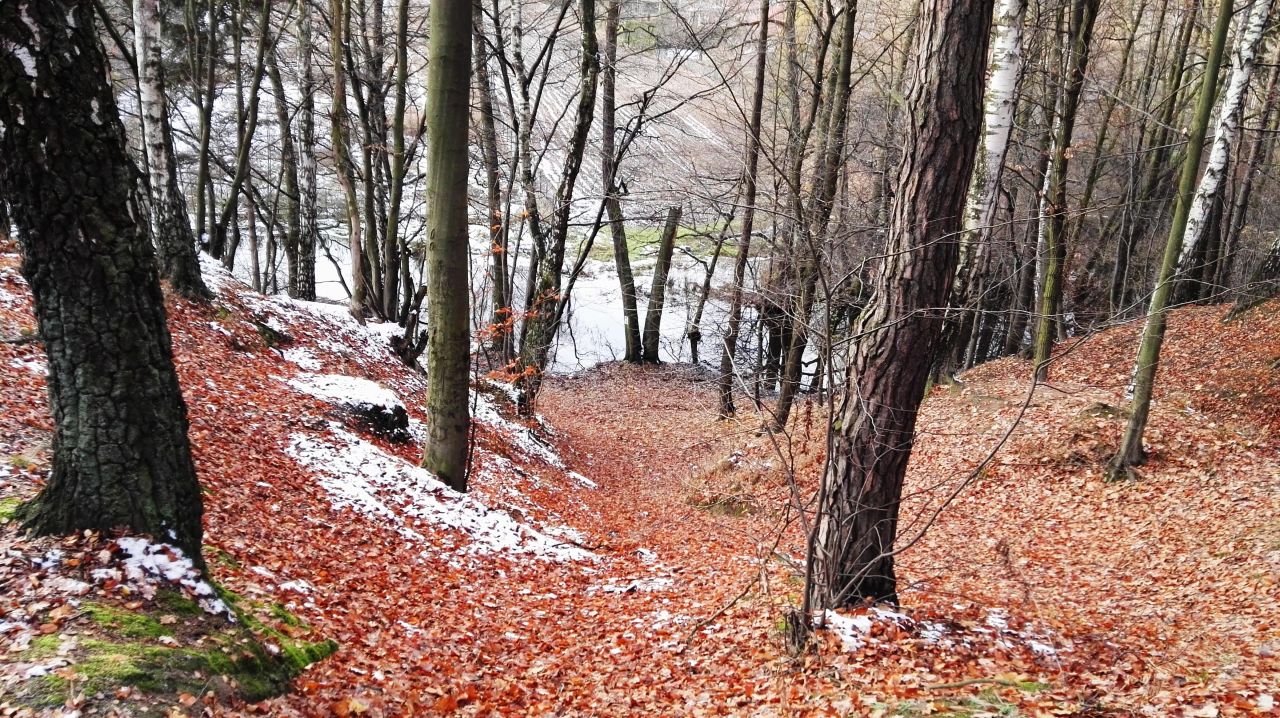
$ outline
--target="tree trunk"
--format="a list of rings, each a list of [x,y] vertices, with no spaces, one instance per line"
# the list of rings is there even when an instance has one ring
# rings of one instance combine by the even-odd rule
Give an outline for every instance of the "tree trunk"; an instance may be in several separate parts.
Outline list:
[[[1111,463],[1110,476],[1113,480],[1131,475],[1131,467],[1143,464],[1147,458],[1143,442],[1166,323],[1166,309],[1190,213],[1205,136],[1214,104],[1218,72],[1232,16],[1233,0],[1222,0],[1208,56],[1195,114],[1188,136],[1174,216],[1154,292],[1151,300],[1134,371],[1134,388],[1130,419],[1119,450]]]
[[[1047,375],[1047,368],[1060,319],[1067,253],[1066,236],[1068,168],[1075,122],[1086,74],[1094,25],[1100,0],[1073,0],[1068,35],[1069,48],[1067,84],[1062,95],[1062,106],[1057,118],[1057,127],[1045,201],[1045,265],[1040,291],[1039,314],[1033,351],[1036,377],[1043,382]]]
[[[162,27],[159,10],[159,0],[134,0],[134,21],[135,50],[138,62],[138,87],[146,157],[150,180],[150,206],[160,275],[177,292],[189,298],[205,299],[212,296],[202,280],[195,239],[190,227],[184,198],[178,184],[176,161],[169,117],[161,50]]]
[[[536,250],[540,260],[530,266],[531,277],[536,277],[535,289],[528,300],[532,311],[525,319],[520,355],[524,378],[519,403],[519,410],[527,415],[532,413],[550,355],[555,342],[563,309],[569,301],[569,295],[561,296],[563,268],[574,194],[593,120],[600,68],[596,31],[595,0],[580,0],[581,50],[578,79],[579,85],[575,122],[568,146],[559,184],[552,202],[553,210],[549,226],[542,230],[531,227],[535,240],[543,246]],[[532,176],[526,176],[526,183],[532,192]]]
[[[333,64],[333,88],[330,114],[333,151],[338,179],[343,191],[351,262],[352,288],[348,311],[362,324],[365,317],[367,298],[367,285],[364,263],[363,232],[347,135],[348,116],[346,100],[346,73],[343,49],[347,42],[350,13],[350,0],[331,0],[332,27],[330,48]]]
[[[1272,0],[1254,0],[1254,4],[1239,29],[1231,60],[1231,73],[1217,118],[1207,163],[1190,207],[1186,231],[1175,272],[1185,276],[1175,286],[1175,301],[1182,302],[1202,298],[1201,283],[1185,275],[1193,271],[1193,258],[1203,251],[1210,224],[1210,215],[1216,206],[1220,208],[1225,193],[1226,179],[1238,139],[1242,120],[1248,98],[1248,88],[1271,8]]]
[[[746,272],[749,261],[751,237],[753,231],[758,177],[758,163],[761,147],[760,141],[767,60],[770,0],[761,0],[758,19],[754,85],[746,151],[742,229],[738,244],[727,325],[719,370],[719,393],[718,412],[721,419],[734,415],[733,388],[735,377],[735,359],[739,337]]]
[[[296,145],[291,126],[291,119],[286,92],[275,51],[269,55],[267,70],[275,98],[276,119],[280,136],[280,149],[283,203],[285,216],[285,234],[283,242],[287,267],[287,287],[291,295],[296,292],[298,271],[301,229],[302,224],[299,199],[299,173]]]
[[[1247,220],[1255,181],[1269,153],[1273,120],[1277,102],[1280,97],[1280,70],[1277,66],[1280,61],[1280,44],[1272,53],[1271,70],[1263,100],[1262,111],[1258,121],[1260,131],[1256,132],[1250,146],[1249,157],[1246,163],[1243,179],[1233,198],[1233,208],[1225,240],[1217,281],[1220,286],[1231,287],[1234,271],[1234,264],[1240,237]]]
[[[802,234],[803,242],[799,249],[802,259],[798,276],[799,291],[793,310],[791,338],[783,364],[779,396],[767,425],[770,430],[781,432],[786,426],[794,400],[800,386],[804,355],[808,345],[809,327],[816,299],[819,254],[825,245],[840,174],[845,165],[845,142],[857,5],[851,0],[845,4],[839,59],[832,73],[828,123],[822,135],[822,151],[814,171],[814,194],[809,205]]]
[[[10,49],[0,59],[0,194],[10,201],[23,254],[22,270],[32,290],[39,330],[47,354],[49,400],[55,424],[52,471],[42,492],[20,510],[25,528],[39,534],[66,534],[85,529],[108,530],[122,527],[178,546],[201,567],[202,504],[187,436],[187,415],[174,366],[154,254],[140,221],[143,216],[136,173],[126,153],[126,142],[91,4],[69,0],[0,4],[0,45]]]
[[[298,114],[300,147],[299,158],[299,200],[300,228],[297,249],[297,265],[289,270],[288,291],[292,298],[311,301],[315,299],[315,269],[317,229],[317,177],[314,92],[315,86],[312,50],[312,11],[309,4],[303,6],[299,14],[298,29],[299,62],[302,78],[300,90],[301,102]]]
[[[666,286],[682,209],[679,204],[669,209],[660,242],[646,315],[643,334],[643,361],[647,363],[659,363],[660,335],[660,328],[665,299]]]
[[[821,621],[824,610],[848,606],[863,599],[897,601],[894,549],[900,498],[917,415],[940,332],[942,315],[957,264],[958,244],[949,240],[961,230],[965,195],[981,130],[983,89],[993,0],[926,0],[921,9],[907,100],[906,148],[899,166],[885,253],[872,298],[859,318],[838,423],[834,424],[831,457],[821,483],[817,519],[809,545],[804,617]]]
[[[468,282],[468,219],[467,186],[469,174],[468,146],[472,25],[472,4],[463,0],[436,3],[431,11],[430,44],[427,84],[428,192],[427,300],[429,305],[427,352],[428,386],[427,422],[429,435],[422,465],[457,491],[466,491],[470,419],[468,406],[470,326]]]
[[[616,152],[616,118],[615,101],[617,42],[621,0],[609,0],[607,5],[601,74],[601,105],[602,135],[601,146],[602,176],[605,182],[606,204],[616,267],[620,285],[624,324],[625,346],[624,360],[631,362],[648,361],[642,344],[637,297],[617,183]]]
[[[491,323],[497,328],[493,343],[498,352],[500,364],[504,366],[511,362],[514,355],[512,301],[508,294],[508,234],[505,211],[503,207],[493,89],[489,74],[487,44],[483,29],[483,15],[480,1],[476,0],[473,5],[474,58],[480,126],[479,143],[485,175],[493,287]]]

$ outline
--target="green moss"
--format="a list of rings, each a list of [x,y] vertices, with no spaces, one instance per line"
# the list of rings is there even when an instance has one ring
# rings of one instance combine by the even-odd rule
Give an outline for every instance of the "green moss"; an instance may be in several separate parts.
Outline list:
[[[30,469],[33,465],[31,460],[25,456],[20,454],[16,454],[9,457],[8,462],[12,467],[21,470],[25,470]]]
[[[32,679],[21,685],[15,696],[19,704],[38,709],[43,708],[51,708],[63,705],[69,696],[70,682],[61,676],[51,674]]]
[[[172,635],[172,631],[148,615],[125,610],[99,603],[85,603],[82,610],[90,619],[126,638],[157,638],[168,635]]]
[[[7,498],[5,499],[0,499],[0,524],[9,522],[16,516],[18,509],[21,504],[20,500],[16,498]]]
[[[54,656],[61,643],[61,638],[57,635],[43,635],[32,640],[28,648],[20,655],[23,661],[33,662],[42,660]]]
[[[81,637],[67,654],[70,665],[55,674],[33,678],[15,686],[15,703],[39,709],[60,705],[73,693],[83,695],[111,695],[122,685],[147,693],[170,695],[189,693],[197,696],[209,690],[236,694],[250,703],[284,693],[292,679],[313,663],[331,655],[338,647],[335,641],[306,642],[293,639],[239,608],[249,602],[224,588],[221,593],[240,619],[236,624],[225,624],[219,619],[205,618],[197,605],[174,591],[157,593],[155,610],[190,617],[176,641],[171,630],[150,615],[100,603],[85,603],[81,612],[97,630]],[[57,654],[63,638],[56,634],[36,638],[21,657],[36,662]],[[271,606],[272,615],[291,626],[305,628],[305,623],[280,606]]]
[[[208,545],[204,545],[203,548],[205,554],[214,561],[229,568],[237,569],[241,568],[241,564],[229,553],[215,546]]]
[[[184,616],[199,616],[204,612],[197,603],[178,592],[171,590],[163,589],[156,592],[155,603],[167,612]]]
[[[285,608],[282,604],[276,603],[269,604],[269,611],[274,618],[284,624],[293,627],[307,628],[306,624],[300,619]]]

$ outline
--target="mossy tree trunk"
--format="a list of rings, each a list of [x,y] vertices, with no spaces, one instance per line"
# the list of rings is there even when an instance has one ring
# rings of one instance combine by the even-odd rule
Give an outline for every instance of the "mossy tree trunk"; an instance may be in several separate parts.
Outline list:
[[[69,0],[0,3],[0,45],[12,49],[0,54],[0,193],[11,202],[23,256],[22,270],[34,295],[36,316],[47,353],[49,398],[55,424],[52,471],[44,490],[21,510],[25,528],[40,534],[64,534],[86,529],[125,529],[178,545],[201,566],[202,504],[187,436],[187,415],[174,366],[154,254],[146,232],[137,175],[127,155],[124,130],[120,122],[91,4]]]
[[[422,465],[459,492],[467,489],[467,461],[470,420],[468,402],[470,347],[468,292],[468,216],[467,186],[469,171],[468,145],[472,27],[472,5],[470,0],[444,0],[432,5],[427,85],[428,187],[427,301],[429,306],[427,356],[428,384],[428,440]]]
[[[906,139],[888,226],[887,244],[871,301],[850,333],[856,340],[846,378],[846,389],[832,431],[831,459],[823,475],[814,530],[809,545],[804,617],[821,620],[822,612],[867,600],[897,601],[894,555],[899,506],[919,406],[941,332],[941,325],[956,266],[966,191],[981,131],[983,87],[993,0],[925,0],[918,15],[919,24],[906,97]]]
[[[1143,464],[1146,459],[1143,441],[1166,324],[1166,311],[1196,189],[1201,155],[1215,100],[1218,73],[1233,11],[1233,0],[1222,0],[1212,38],[1194,117],[1188,134],[1175,211],[1155,287],[1150,303],[1134,370],[1134,387],[1130,419],[1118,452],[1111,463],[1110,478],[1122,478],[1131,474],[1131,467]]]

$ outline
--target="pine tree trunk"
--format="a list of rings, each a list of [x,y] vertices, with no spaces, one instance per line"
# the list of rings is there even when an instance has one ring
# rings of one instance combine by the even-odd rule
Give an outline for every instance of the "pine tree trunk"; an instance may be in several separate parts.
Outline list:
[[[660,242],[646,315],[643,334],[643,361],[647,363],[659,363],[660,328],[665,299],[666,286],[682,209],[679,204],[669,209]]]
[[[859,318],[838,421],[834,426],[831,458],[821,484],[817,522],[810,543],[804,614],[820,621],[824,611],[857,603],[860,599],[896,601],[897,589],[893,554],[902,488],[917,415],[941,328],[941,312],[950,291],[958,253],[957,242],[947,240],[961,231],[966,191],[981,130],[983,87],[993,0],[928,0],[922,5],[906,103],[908,108],[905,151],[898,170],[886,249],[871,301]]]
[[[138,64],[138,88],[147,164],[150,180],[150,206],[160,275],[175,291],[189,298],[204,299],[211,296],[201,277],[195,239],[189,224],[184,197],[179,187],[161,53],[161,37],[162,29],[158,0],[135,0],[133,9],[135,48]]]
[[[472,25],[472,6],[465,0],[449,0],[432,5],[427,89],[428,201],[431,210],[428,216],[427,274],[428,328],[427,355],[428,385],[428,440],[422,465],[457,491],[467,490],[467,462],[470,419],[468,406],[470,326],[468,303],[468,217],[467,186],[469,174],[468,146]]]
[[[34,295],[36,316],[48,360],[48,392],[55,425],[52,472],[40,494],[21,511],[25,527],[39,534],[63,534],[85,529],[109,530],[120,527],[177,545],[201,566],[202,504],[187,436],[187,415],[174,366],[155,260],[145,229],[137,179],[131,164],[91,4],[69,0],[42,0],[38,2],[0,4],[0,45],[11,50],[0,57],[0,194],[11,203],[23,257],[22,270]]]
[[[1110,471],[1110,478],[1123,478],[1131,474],[1131,467],[1143,464],[1147,458],[1143,442],[1166,323],[1166,306],[1169,299],[1192,204],[1204,141],[1214,104],[1218,72],[1232,16],[1233,0],[1222,0],[1214,31],[1194,117],[1188,136],[1175,211],[1161,266],[1150,304],[1134,371],[1134,388],[1130,419],[1118,453],[1113,459]]]

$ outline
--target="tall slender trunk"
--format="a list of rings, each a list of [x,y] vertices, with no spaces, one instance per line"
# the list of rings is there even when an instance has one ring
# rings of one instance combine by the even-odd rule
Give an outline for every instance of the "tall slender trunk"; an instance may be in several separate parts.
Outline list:
[[[624,360],[632,362],[641,362],[643,352],[637,296],[617,183],[616,152],[616,121],[615,98],[617,46],[621,0],[609,0],[607,5],[601,74],[601,111],[602,129],[601,152],[602,174],[605,184],[605,200],[616,267],[619,279],[623,313],[625,344]]]
[[[68,534],[90,529],[106,532],[121,527],[177,545],[202,569],[202,500],[189,445],[187,413],[176,373],[153,249],[148,240],[136,172],[131,162],[91,4],[72,0],[41,0],[37,2],[0,4],[0,47],[6,48],[0,71],[0,193],[11,205],[23,256],[22,271],[32,291],[36,318],[48,361],[48,396],[54,422],[51,472],[38,496],[19,509],[24,528],[38,534]]]
[[[660,329],[668,275],[674,249],[674,243],[679,226],[682,208],[679,204],[669,208],[660,242],[646,315],[643,333],[643,361],[650,363],[659,363],[660,337]]]
[[[344,48],[347,42],[350,13],[350,0],[331,0],[331,53],[333,64],[333,89],[330,113],[331,125],[331,139],[339,184],[343,191],[351,261],[352,287],[349,309],[354,317],[363,323],[366,311],[367,289],[364,261],[363,232],[347,135],[348,115]]]
[[[185,200],[179,187],[161,53],[162,28],[158,0],[135,0],[133,9],[135,48],[138,65],[138,87],[146,157],[150,181],[150,204],[160,275],[177,292],[190,298],[202,299],[211,296],[201,277],[195,241],[187,216]]]
[[[1272,53],[1268,83],[1262,101],[1262,109],[1258,122],[1259,131],[1255,133],[1251,143],[1242,181],[1233,198],[1234,205],[1225,240],[1217,281],[1220,286],[1231,287],[1234,270],[1234,264],[1240,237],[1248,217],[1255,180],[1270,151],[1272,126],[1277,102],[1280,96],[1280,43]]]
[[[1130,419],[1119,450],[1111,463],[1110,478],[1122,478],[1131,474],[1131,467],[1143,464],[1147,458],[1143,442],[1166,323],[1166,310],[1193,200],[1204,141],[1214,104],[1218,73],[1233,11],[1233,0],[1222,0],[1212,38],[1195,113],[1188,135],[1175,211],[1163,258],[1150,304],[1135,367],[1133,396]]]
[[[768,43],[770,0],[761,0],[758,20],[752,103],[747,135],[745,166],[742,228],[738,244],[727,325],[719,370],[719,417],[724,418],[734,415],[733,388],[735,376],[735,359],[739,337],[746,272],[749,261],[751,238],[754,227],[755,205],[757,194],[758,170]]]
[[[1210,215],[1215,206],[1221,206],[1225,192],[1226,180],[1240,132],[1240,126],[1248,99],[1248,89],[1257,55],[1272,6],[1272,0],[1255,0],[1252,7],[1239,28],[1231,59],[1231,75],[1222,98],[1222,105],[1218,113],[1208,159],[1190,207],[1186,230],[1176,270],[1184,279],[1175,285],[1175,301],[1188,301],[1205,296],[1205,286],[1189,273],[1204,274],[1193,260],[1209,233]]]
[[[297,248],[297,264],[289,269],[288,292],[291,297],[304,300],[315,300],[315,272],[317,229],[317,165],[315,151],[315,85],[312,46],[312,10],[309,3],[305,3],[300,10],[298,22],[298,45],[301,76],[301,100],[298,113],[299,131],[299,204],[300,226]]]
[[[474,62],[480,126],[479,141],[485,176],[491,258],[492,288],[492,307],[491,324],[500,328],[494,342],[501,364],[506,365],[513,359],[512,300],[509,295],[508,231],[502,195],[493,89],[489,73],[489,58],[483,26],[483,15],[480,0],[473,3]]]
[[[539,262],[530,266],[530,272],[537,278],[531,300],[532,314],[526,317],[520,351],[524,374],[523,385],[518,404],[521,413],[532,413],[552,348],[555,342],[563,310],[571,297],[561,294],[563,268],[575,189],[581,169],[590,129],[593,123],[600,68],[596,30],[595,0],[580,0],[581,52],[579,68],[579,89],[575,120],[559,182],[553,201],[549,226],[542,230],[532,227],[536,240],[542,231],[548,233],[540,238]],[[526,178],[527,186],[532,189],[532,176]]]
[[[275,98],[276,121],[280,135],[280,149],[283,204],[285,216],[285,234],[283,244],[287,269],[288,285],[292,292],[296,291],[298,270],[301,228],[301,217],[299,197],[299,172],[296,144],[291,125],[291,116],[285,88],[275,51],[268,56],[267,70]]]
[[[885,252],[869,306],[861,313],[852,334],[856,336],[837,422],[832,424],[831,455],[820,486],[817,518],[810,537],[803,609],[804,623],[823,620],[826,611],[868,600],[897,601],[894,555],[899,507],[917,414],[941,329],[942,314],[935,309],[946,303],[956,266],[966,191],[981,130],[983,89],[992,0],[924,0],[906,99],[909,115],[905,151],[899,166]]]
[[[402,195],[406,171],[405,120],[408,85],[408,34],[409,0],[400,0],[397,17],[396,50],[396,75],[393,112],[391,120],[391,149],[386,229],[384,233],[383,256],[382,315],[389,320],[397,320],[399,304],[400,255],[402,248],[400,220]]]
[[[1039,313],[1033,359],[1038,380],[1045,379],[1062,306],[1062,290],[1065,277],[1067,196],[1066,189],[1074,126],[1086,75],[1094,25],[1100,0],[1073,0],[1068,28],[1069,54],[1067,60],[1067,83],[1062,96],[1061,111],[1058,116],[1045,202],[1046,212],[1044,237],[1046,261],[1041,287]]]
[[[427,85],[428,193],[427,301],[429,306],[427,352],[428,384],[428,440],[422,464],[457,491],[467,490],[467,462],[470,419],[468,406],[470,326],[468,282],[468,219],[467,186],[469,171],[468,143],[472,28],[472,5],[464,0],[455,0],[433,4]]]
[[[799,390],[804,354],[808,345],[809,324],[816,299],[819,255],[826,242],[840,175],[845,165],[845,146],[857,4],[855,0],[848,0],[845,5],[839,58],[833,76],[828,125],[824,134],[823,151],[815,168],[814,191],[807,214],[805,227],[802,232],[803,246],[799,247],[802,257],[799,274],[799,293],[794,308],[792,336],[783,367],[779,396],[767,426],[776,431],[785,429],[795,397]]]

